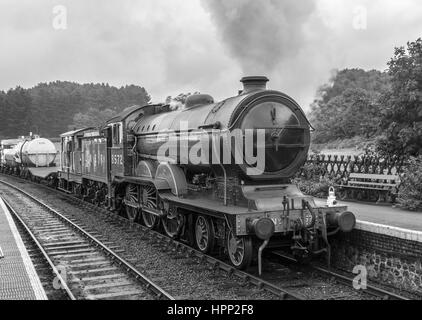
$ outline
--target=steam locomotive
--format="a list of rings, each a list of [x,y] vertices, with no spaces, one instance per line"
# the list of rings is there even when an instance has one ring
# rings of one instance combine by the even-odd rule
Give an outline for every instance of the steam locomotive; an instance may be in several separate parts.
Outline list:
[[[297,259],[307,259],[324,253],[329,261],[330,254],[329,236],[339,232],[350,232],[355,226],[355,217],[345,206],[317,207],[312,197],[306,196],[290,181],[306,160],[310,143],[310,124],[301,108],[292,98],[281,92],[266,89],[269,80],[265,77],[242,77],[243,88],[237,95],[216,103],[210,95],[196,94],[188,97],[183,107],[173,111],[169,103],[128,107],[100,128],[85,128],[61,134],[61,160],[57,178],[58,188],[123,215],[132,221],[142,223],[148,228],[160,230],[170,237],[189,242],[206,254],[223,247],[232,265],[240,269],[246,268],[256,259],[261,270],[261,254],[266,247],[279,247],[289,250]]]

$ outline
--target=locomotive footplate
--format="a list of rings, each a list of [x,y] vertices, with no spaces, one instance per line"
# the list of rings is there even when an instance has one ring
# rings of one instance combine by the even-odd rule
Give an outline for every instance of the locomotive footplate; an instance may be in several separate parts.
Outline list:
[[[233,226],[236,236],[244,236],[253,235],[252,227],[254,220],[266,218],[272,221],[274,225],[274,234],[285,235],[290,232],[293,232],[295,227],[297,228],[300,223],[304,227],[310,227],[314,225],[319,228],[321,223],[316,215],[323,214],[326,218],[328,227],[334,229],[339,229],[345,232],[349,232],[354,228],[355,222],[355,218],[353,214],[347,210],[347,206],[323,207],[312,206],[311,210],[303,205],[301,209],[292,209],[268,211],[251,211],[246,208],[235,206],[227,206],[208,199],[199,199],[180,198],[170,193],[160,193],[161,198],[174,203],[179,207],[196,211],[196,212],[218,217],[227,217],[233,222]],[[309,198],[302,199],[307,202]]]
[[[198,199],[184,198],[178,197],[169,192],[160,192],[161,199],[164,199],[174,203],[179,207],[195,211],[200,213],[209,214],[218,217],[222,217],[227,216],[234,217],[238,215],[242,215],[250,213],[247,208],[236,206],[225,206],[224,204],[208,199],[204,198]]]

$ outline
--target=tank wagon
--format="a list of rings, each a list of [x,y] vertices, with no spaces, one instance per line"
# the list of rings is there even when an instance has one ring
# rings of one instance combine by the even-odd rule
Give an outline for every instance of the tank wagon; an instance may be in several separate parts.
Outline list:
[[[139,222],[152,229],[159,229],[168,236],[188,241],[204,253],[210,253],[218,247],[224,248],[232,264],[238,268],[246,268],[256,258],[261,267],[261,255],[265,247],[281,247],[291,252],[300,260],[323,254],[330,258],[329,236],[338,232],[350,232],[355,224],[355,216],[343,206],[317,207],[312,197],[306,196],[290,181],[306,160],[310,143],[311,126],[299,105],[285,93],[266,89],[267,77],[246,77],[241,80],[243,88],[237,95],[216,103],[210,95],[189,95],[183,108],[172,111],[170,105],[162,104],[129,107],[98,129],[88,128],[67,132],[61,136],[61,163],[59,171],[59,187],[99,205],[103,205],[133,221]]]
[[[14,151],[13,150],[15,146],[19,143],[23,141],[23,139],[7,139],[5,140],[1,140],[0,143],[0,168],[2,169],[6,164],[6,156],[10,154],[13,154]]]
[[[57,154],[57,151],[54,145],[50,140],[32,134],[29,136],[14,140],[4,141],[4,146],[1,151],[2,157],[2,171],[25,177],[36,179],[56,180],[54,175],[57,171],[57,169],[54,162]]]

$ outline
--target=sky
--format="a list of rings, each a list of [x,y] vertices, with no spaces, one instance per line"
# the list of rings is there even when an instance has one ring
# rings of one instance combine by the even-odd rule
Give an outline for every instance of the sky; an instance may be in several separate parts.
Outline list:
[[[247,75],[265,75],[270,78],[269,87],[286,93],[296,99],[306,111],[314,98],[318,87],[327,82],[335,69],[356,68],[385,70],[395,48],[422,37],[422,1],[418,0],[162,0],[0,0],[0,90],[6,90],[18,85],[28,88],[38,83],[58,80],[107,83],[117,86],[135,84],[145,87],[155,102],[160,102],[170,95],[175,96],[182,92],[198,92],[211,94],[217,101],[236,94],[241,87],[240,78]]]

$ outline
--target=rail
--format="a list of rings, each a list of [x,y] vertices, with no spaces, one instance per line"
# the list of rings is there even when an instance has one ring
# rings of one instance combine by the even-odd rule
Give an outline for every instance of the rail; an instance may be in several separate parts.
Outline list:
[[[88,239],[120,265],[125,267],[127,273],[131,273],[135,278],[146,286],[150,291],[154,292],[159,299],[174,300],[172,296],[159,286],[150,280],[145,275],[141,273],[133,266],[122,258],[116,253],[96,238],[81,228],[73,222],[46,204],[25,191],[7,182],[0,180],[1,183],[23,194],[46,209],[75,230],[84,237]],[[35,239],[37,244],[44,254],[47,254],[39,242]],[[54,271],[60,280],[64,283],[61,278],[57,269],[55,267]],[[30,232],[30,229],[26,226],[26,230]],[[35,237],[31,232],[31,238]],[[49,258],[49,264],[53,262]],[[18,219],[23,222],[21,218]]]

